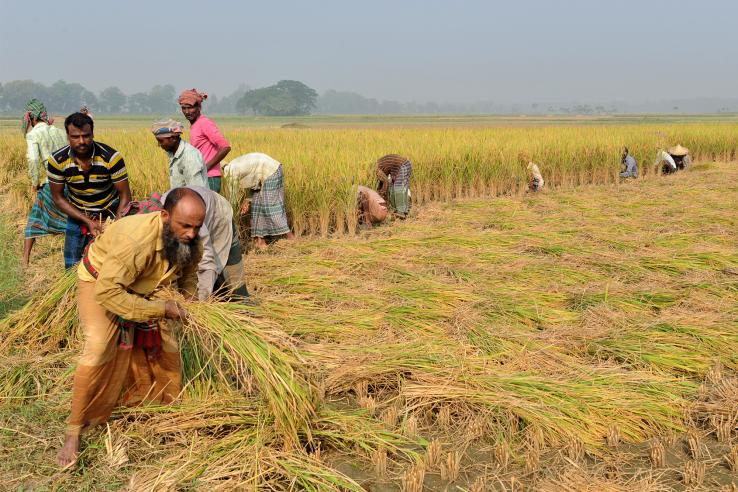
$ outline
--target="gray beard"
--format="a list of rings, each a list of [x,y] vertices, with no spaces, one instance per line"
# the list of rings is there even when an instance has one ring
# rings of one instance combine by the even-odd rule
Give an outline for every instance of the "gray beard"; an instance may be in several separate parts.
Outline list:
[[[164,223],[162,235],[164,245],[164,256],[172,266],[175,266],[180,272],[193,266],[197,260],[197,247],[199,243],[198,236],[189,243],[180,242],[176,237],[170,227],[169,223]]]

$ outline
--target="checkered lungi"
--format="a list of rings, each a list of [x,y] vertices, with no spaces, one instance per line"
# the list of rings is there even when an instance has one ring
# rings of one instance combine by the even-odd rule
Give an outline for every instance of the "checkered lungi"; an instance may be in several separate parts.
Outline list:
[[[45,183],[36,194],[36,198],[30,213],[28,219],[24,234],[26,239],[39,237],[54,234],[62,234],[66,231],[67,216],[59,210],[53,200],[49,184]]]
[[[412,174],[412,162],[408,160],[400,166],[397,172],[397,178],[391,184],[388,194],[390,205],[397,215],[403,217],[407,216],[411,208],[411,203],[409,187]]]
[[[280,165],[276,171],[264,181],[260,190],[253,192],[250,211],[251,217],[251,236],[256,237],[277,236],[285,234],[290,231],[287,219],[286,211],[284,203],[284,187],[282,166]]]
[[[410,181],[412,174],[412,165],[410,160],[408,160],[402,164],[398,170],[396,179],[393,184],[399,187],[400,186],[409,187]]]

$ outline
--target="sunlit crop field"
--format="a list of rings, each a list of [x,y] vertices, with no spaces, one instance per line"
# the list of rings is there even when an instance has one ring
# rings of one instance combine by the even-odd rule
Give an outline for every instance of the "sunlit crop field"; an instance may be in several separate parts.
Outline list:
[[[515,193],[525,187],[525,166],[520,162],[521,154],[538,163],[550,188],[589,183],[617,183],[622,145],[627,145],[641,164],[642,175],[653,173],[656,150],[678,143],[690,148],[695,159],[731,160],[738,141],[734,127],[723,123],[648,125],[552,126],[477,128],[470,127],[314,128],[245,128],[235,123],[225,123],[222,128],[233,149],[230,158],[250,152],[265,152],[284,164],[287,213],[297,235],[348,233],[356,230],[356,185],[375,186],[374,161],[386,153],[400,153],[413,161],[413,199],[416,204],[459,197],[476,197]],[[127,161],[134,196],[141,197],[168,188],[167,158],[148,131],[148,121],[140,120],[138,128],[129,121],[122,128],[108,127],[103,119],[97,123],[96,138],[118,149]],[[16,130],[5,129],[0,132],[0,151],[5,162],[0,181],[23,171],[24,142]],[[28,196],[26,181],[13,179],[13,188],[19,201]]]
[[[738,167],[731,161],[738,146],[730,125],[708,124],[553,126],[482,128],[376,128],[268,129],[223,125],[236,154],[261,150],[284,162],[290,218],[303,237],[274,244],[264,253],[248,253],[245,263],[247,284],[261,304],[248,306],[217,302],[187,303],[191,317],[180,332],[186,386],[181,401],[174,405],[117,410],[109,424],[88,434],[75,470],[60,472],[54,462],[68,412],[73,368],[82,342],[75,307],[75,277],[61,274],[60,237],[41,239],[32,268],[21,273],[11,244],[0,257],[4,284],[30,302],[0,319],[0,489],[102,490],[303,490],[596,491],[731,490],[738,485],[738,224]],[[410,219],[356,232],[353,185],[371,181],[373,160],[387,152],[402,152],[414,161],[413,195],[417,205]],[[145,129],[100,127],[98,138],[125,153],[136,196],[167,187],[166,158]],[[20,132],[0,131],[1,237],[9,244],[23,221],[27,201]],[[689,170],[668,176],[657,176],[652,165],[656,149],[678,142],[690,148],[697,161]],[[522,194],[525,178],[517,156],[524,151],[539,164],[551,188],[539,194]],[[619,151],[627,143],[646,178],[619,183]]]

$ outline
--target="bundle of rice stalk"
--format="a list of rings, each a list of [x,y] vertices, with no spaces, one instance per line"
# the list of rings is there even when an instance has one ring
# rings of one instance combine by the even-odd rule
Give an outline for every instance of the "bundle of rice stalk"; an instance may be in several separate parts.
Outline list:
[[[540,375],[528,372],[509,372],[499,367],[493,373],[469,372],[462,374],[414,374],[414,381],[407,381],[403,386],[403,394],[408,400],[411,409],[429,408],[440,402],[463,403],[484,408],[506,410],[516,415],[526,423],[538,425],[544,429],[549,442],[561,443],[576,435],[590,450],[596,450],[602,446],[608,430],[607,424],[618,426],[624,437],[632,441],[641,441],[657,433],[671,430],[682,431],[682,416],[687,404],[687,397],[695,392],[695,384],[674,378],[660,377],[643,372],[609,370],[605,368],[594,370],[585,369],[567,376]]]
[[[36,354],[55,351],[71,344],[74,337],[74,329],[77,323],[75,298],[77,274],[76,269],[70,268],[48,289],[40,292],[35,295],[21,308],[0,321],[0,353],[6,353],[13,347],[25,346],[32,347]]]
[[[238,313],[238,305],[216,302],[187,303],[188,321],[183,325],[182,341],[193,347],[195,358],[191,363],[195,363],[199,373],[210,372],[212,376],[227,384],[234,380],[242,387],[249,387],[254,378],[274,417],[276,424],[282,432],[286,446],[296,445],[299,441],[298,433],[303,432],[310,438],[309,422],[315,411],[307,381],[293,369],[301,363],[295,350],[289,345],[289,338],[276,332],[268,326],[260,326],[254,319]],[[283,343],[282,347],[276,346],[274,342],[279,339]]]
[[[16,400],[20,403],[27,399],[43,397],[57,389],[65,387],[66,383],[63,378],[71,376],[69,368],[69,354],[64,353],[48,354],[42,356],[23,354],[16,354],[8,356],[0,355],[0,399],[9,400]]]
[[[345,344],[313,344],[303,346],[303,353],[314,366],[314,370],[323,372],[325,378],[324,383],[326,394],[330,396],[349,390],[359,381],[368,380],[376,387],[396,387],[399,381],[398,373],[409,379],[416,373],[432,374],[441,370],[444,366],[461,357],[458,347],[450,347],[448,341],[417,338],[412,342],[394,342],[381,339],[371,340],[360,346],[353,346]]]
[[[195,419],[180,426],[175,422],[167,424],[160,418],[145,422],[136,431],[126,430],[126,435],[141,436],[155,451],[156,459],[152,464],[150,451],[141,468],[134,473],[128,488],[132,490],[178,490],[183,487],[188,489],[229,490],[308,490],[312,491],[333,490],[362,490],[353,480],[297,448],[287,451],[277,449],[278,442],[271,428],[271,421],[258,403],[252,403],[252,408],[244,408],[244,414],[215,434],[198,425],[192,427],[191,422],[206,424],[211,416],[198,413],[196,406],[189,409],[197,413]],[[187,419],[187,409],[161,414],[169,419]],[[165,425],[169,438],[163,441],[143,431],[159,432]],[[209,411],[214,409],[207,403],[198,403]]]
[[[297,485],[298,489],[310,492],[317,492],[329,490],[342,490],[360,492],[366,490],[352,479],[339,471],[331,468],[304,453],[288,453],[272,451],[262,454],[262,463],[273,465],[273,471],[287,479],[292,484]],[[286,490],[294,490],[293,486],[289,486]]]
[[[195,401],[187,401],[171,405],[150,405],[134,407],[122,407],[116,410],[115,415],[124,418],[127,423],[124,432],[129,436],[136,434],[148,439],[164,435],[176,435],[188,432],[195,432],[202,436],[211,435],[221,435],[243,427],[254,428],[260,425],[269,426],[273,424],[273,418],[260,400],[236,395],[228,395],[224,397],[211,397],[207,399]]]
[[[717,327],[705,327],[697,328],[666,323],[660,323],[652,327],[619,333],[592,342],[588,350],[596,356],[610,356],[619,362],[637,367],[641,366],[673,373],[685,373],[703,376],[717,360],[727,367],[734,368],[738,366],[738,358],[735,353],[735,348],[738,343],[738,335],[730,331]]]
[[[373,418],[364,410],[338,410],[326,406],[322,408],[314,423],[313,435],[317,439],[339,450],[361,449],[369,457],[380,448],[404,457],[410,460],[417,461],[420,457],[418,450],[428,445],[425,440],[421,438],[414,440],[395,432],[387,430],[383,423]]]

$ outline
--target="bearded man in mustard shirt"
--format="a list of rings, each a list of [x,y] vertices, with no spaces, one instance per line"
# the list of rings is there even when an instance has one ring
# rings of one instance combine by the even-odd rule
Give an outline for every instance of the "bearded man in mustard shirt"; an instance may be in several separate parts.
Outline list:
[[[170,403],[176,399],[181,390],[181,367],[178,346],[172,331],[173,325],[186,316],[184,309],[175,301],[162,298],[161,292],[164,287],[176,287],[190,299],[197,295],[197,266],[202,252],[197,238],[205,216],[205,203],[195,191],[178,187],[169,193],[161,212],[129,216],[112,223],[91,243],[78,267],[78,303],[81,329],[84,335],[84,345],[74,376],[71,407],[64,443],[57,460],[61,466],[70,466],[78,458],[81,432],[107,420],[116,405],[133,405],[145,402]]]

